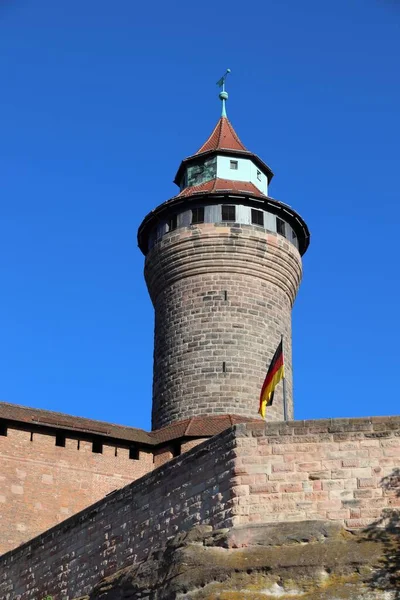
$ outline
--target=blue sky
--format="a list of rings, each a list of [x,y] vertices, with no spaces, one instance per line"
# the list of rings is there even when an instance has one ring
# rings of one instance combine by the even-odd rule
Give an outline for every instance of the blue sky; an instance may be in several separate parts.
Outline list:
[[[1,134],[0,139],[0,400],[150,428],[153,333],[153,310],[143,281],[143,258],[136,244],[136,229],[147,212],[177,192],[172,181],[181,159],[196,150],[214,128],[220,109],[215,81],[230,67],[228,115],[246,147],[259,154],[276,173],[269,193],[292,206],[306,219],[313,236],[304,264],[304,279],[293,313],[295,412],[297,419],[398,413],[398,376],[400,368],[399,276],[400,2],[386,0],[304,0],[266,0],[190,3],[186,1],[148,2],[89,0],[3,0],[0,5]]]

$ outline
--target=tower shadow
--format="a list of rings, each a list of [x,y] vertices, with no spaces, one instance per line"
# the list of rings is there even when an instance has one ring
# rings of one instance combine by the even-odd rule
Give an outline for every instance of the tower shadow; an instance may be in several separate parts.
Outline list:
[[[392,473],[381,480],[380,485],[383,489],[383,494],[388,497],[389,505],[393,504],[393,507],[384,509],[380,518],[369,526],[365,531],[368,539],[382,544],[382,556],[378,564],[373,565],[373,573],[370,579],[367,583],[371,589],[391,592],[393,600],[400,600],[400,503],[398,499],[400,498],[400,468],[395,468]]]

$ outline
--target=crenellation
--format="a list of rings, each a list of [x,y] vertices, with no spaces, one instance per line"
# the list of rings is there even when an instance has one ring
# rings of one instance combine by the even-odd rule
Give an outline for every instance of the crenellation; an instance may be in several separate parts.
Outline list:
[[[118,488],[154,469],[152,450],[141,449],[138,460],[129,459],[129,449],[106,443],[102,443],[102,453],[93,453],[92,441],[70,437],[70,433],[65,433],[65,446],[56,446],[56,432],[42,432],[25,427],[21,429],[9,424],[7,428],[7,436],[0,436],[0,453],[2,464],[2,482],[0,500],[2,507],[2,536],[0,540],[0,554],[45,530]]]

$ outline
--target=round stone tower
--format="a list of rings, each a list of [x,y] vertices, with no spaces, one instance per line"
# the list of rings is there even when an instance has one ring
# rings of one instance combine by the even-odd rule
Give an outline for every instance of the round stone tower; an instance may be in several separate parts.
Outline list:
[[[256,155],[245,148],[226,116],[225,105],[227,94],[224,88],[220,95],[222,102],[222,115],[210,136],[195,154],[182,161],[174,180],[181,190],[177,195],[160,205],[144,218],[138,233],[139,246],[145,256],[145,277],[155,311],[155,331],[152,426],[154,430],[187,418],[228,414],[257,418],[260,391],[271,359],[283,334],[288,417],[293,418],[291,339],[291,311],[300,283],[302,271],[301,257],[309,245],[309,231],[303,219],[289,206],[268,196],[268,187],[273,175],[271,169]],[[267,408],[266,419],[283,421],[283,394],[281,383],[275,391],[273,406]]]

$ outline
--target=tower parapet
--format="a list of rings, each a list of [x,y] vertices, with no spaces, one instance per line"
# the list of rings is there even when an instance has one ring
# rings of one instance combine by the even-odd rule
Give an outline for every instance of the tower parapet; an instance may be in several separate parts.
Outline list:
[[[268,186],[273,176],[271,169],[257,156],[245,148],[224,113],[210,136],[195,154],[182,161],[174,181],[180,188],[178,195],[159,206],[144,218],[138,233],[139,246],[145,255],[145,278],[155,310],[155,332],[152,423],[154,430],[190,416],[233,414],[257,418],[258,399],[265,372],[282,334],[284,339],[288,416],[293,418],[291,342],[291,309],[299,287],[302,272],[301,257],[309,245],[309,234],[307,226],[300,216],[289,206],[268,196]],[[277,388],[273,406],[266,412],[269,420],[283,420],[283,403],[282,390]],[[227,95],[222,98],[224,107]]]

